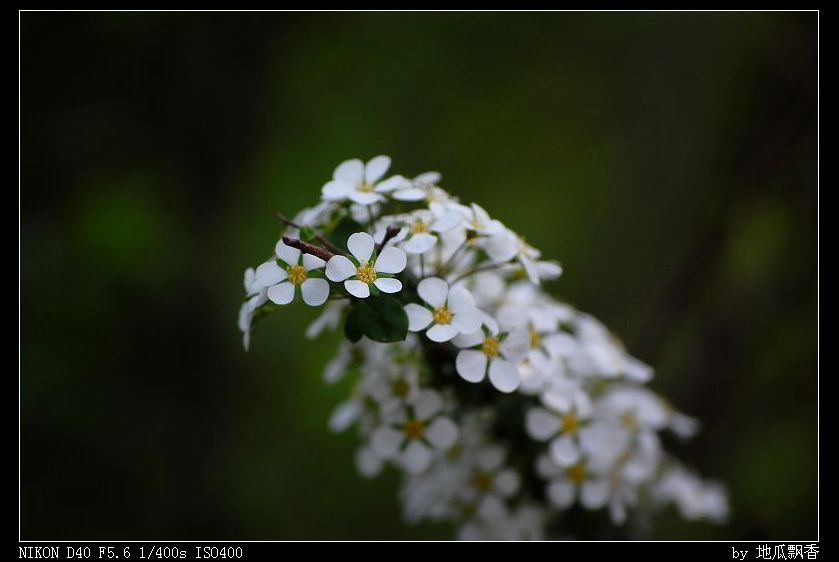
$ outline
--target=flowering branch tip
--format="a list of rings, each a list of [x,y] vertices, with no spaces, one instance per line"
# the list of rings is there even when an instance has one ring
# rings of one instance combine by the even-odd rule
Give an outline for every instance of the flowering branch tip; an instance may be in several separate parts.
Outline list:
[[[336,255],[336,254],[322,247],[294,238],[283,236],[282,240],[284,244],[290,247],[295,248],[306,254],[309,254],[317,257],[325,261],[330,261],[328,260]]]

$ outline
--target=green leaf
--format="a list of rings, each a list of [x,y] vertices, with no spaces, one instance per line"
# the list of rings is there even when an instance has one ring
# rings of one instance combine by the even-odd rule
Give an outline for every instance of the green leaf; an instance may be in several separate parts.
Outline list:
[[[355,343],[361,339],[363,333],[359,317],[360,315],[360,308],[357,306],[351,309],[345,321],[344,330],[345,335],[350,342]]]
[[[377,297],[371,296],[358,302],[354,307],[357,312],[358,323],[364,335],[372,340],[385,343],[401,341],[405,340],[408,330],[408,319],[403,307],[399,301],[391,296],[383,294]]]
[[[316,239],[316,233],[312,228],[307,226],[303,226],[300,230],[300,239],[307,242],[310,242]]]
[[[365,231],[364,227],[350,218],[351,217],[343,217],[327,236],[327,239],[341,249],[347,251],[347,240],[353,233]]]

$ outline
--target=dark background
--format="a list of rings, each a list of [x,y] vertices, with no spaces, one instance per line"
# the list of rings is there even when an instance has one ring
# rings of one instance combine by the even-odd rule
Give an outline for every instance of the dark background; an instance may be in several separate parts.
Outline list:
[[[443,171],[443,185],[466,201],[478,202],[564,265],[566,273],[550,290],[607,322],[638,356],[658,367],[652,386],[704,422],[703,433],[687,445],[672,445],[686,461],[728,485],[733,509],[730,523],[718,527],[662,517],[653,538],[815,539],[817,503],[817,14],[765,13],[439,14],[25,13],[21,14],[21,514],[23,539],[94,539],[447,538],[447,526],[408,526],[399,521],[395,473],[370,483],[356,475],[352,460],[354,436],[328,434],[325,419],[348,388],[324,386],[319,375],[339,338],[304,341],[303,328],[316,314],[300,304],[262,323],[249,354],[243,353],[236,325],[243,269],[270,253],[279,230],[271,215],[313,204],[335,165],[346,158],[390,154],[397,172]]]

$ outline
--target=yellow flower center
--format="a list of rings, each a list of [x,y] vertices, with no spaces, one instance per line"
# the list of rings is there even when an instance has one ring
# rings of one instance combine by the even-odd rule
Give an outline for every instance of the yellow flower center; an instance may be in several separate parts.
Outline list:
[[[441,324],[445,325],[450,324],[453,318],[453,314],[444,306],[435,309],[433,313],[433,319],[436,324]]]
[[[494,480],[492,475],[486,472],[478,471],[474,474],[472,483],[474,487],[478,490],[482,492],[487,492],[491,490]]]
[[[579,464],[574,465],[567,469],[566,474],[569,480],[578,485],[582,483],[585,479],[586,475],[585,468],[580,462]]]
[[[531,328],[529,331],[530,335],[530,345],[531,349],[535,349],[539,347],[541,340],[541,336],[536,330]]]
[[[578,429],[580,425],[580,420],[574,413],[570,413],[563,416],[562,421],[562,426],[563,432],[570,434],[575,433]]]
[[[287,268],[288,274],[288,281],[294,285],[301,285],[307,278],[307,273],[303,266],[297,265],[292,265]]]
[[[424,233],[428,232],[428,227],[422,219],[418,218],[413,221],[411,228],[411,233],[416,234]]]
[[[493,358],[499,356],[499,343],[497,339],[493,337],[487,337],[484,341],[482,346],[482,350],[484,354],[488,357]]]
[[[621,416],[620,421],[623,426],[627,429],[631,431],[635,431],[638,427],[638,420],[633,412],[626,412]]]
[[[394,395],[400,398],[406,398],[410,390],[410,386],[406,380],[399,378],[401,379],[394,380],[391,387]]]
[[[404,428],[404,432],[407,438],[412,439],[419,439],[423,437],[425,429],[425,426],[423,422],[415,419],[411,419],[406,423]]]
[[[369,193],[374,191],[374,186],[370,183],[365,181],[360,185],[359,190],[360,191],[365,193]]]
[[[371,265],[367,264],[363,264],[358,267],[356,275],[357,279],[367,284],[369,284],[375,281],[377,277],[375,269]]]

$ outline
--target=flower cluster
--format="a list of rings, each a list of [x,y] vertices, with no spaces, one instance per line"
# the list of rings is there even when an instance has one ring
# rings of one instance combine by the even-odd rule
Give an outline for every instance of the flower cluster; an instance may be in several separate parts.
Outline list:
[[[247,348],[255,319],[299,299],[324,311],[306,332],[310,338],[342,324],[346,340],[325,369],[327,383],[354,376],[352,395],[336,408],[328,424],[334,432],[354,427],[362,439],[355,458],[359,473],[372,478],[389,465],[404,473],[401,495],[406,520],[451,521],[463,539],[538,539],[556,534],[558,517],[577,504],[587,510],[606,510],[615,525],[623,524],[631,513],[674,506],[684,518],[719,521],[727,517],[727,497],[719,484],[705,482],[663,450],[660,435],[667,430],[684,439],[696,432],[697,424],[645,386],[654,371],[630,354],[600,321],[548,295],[541,284],[561,276],[562,268],[476,204],[465,205],[438,186],[442,177],[433,171],[412,178],[387,174],[391,159],[380,155],[366,163],[352,159],[339,165],[321,191],[321,202],[290,219],[279,215],[286,228],[270,259],[245,273],[246,298],[238,318]]]

